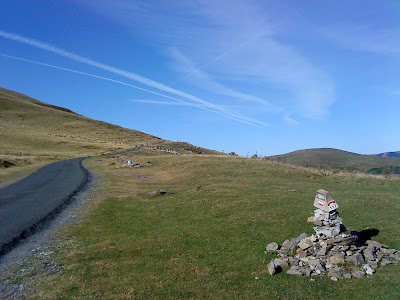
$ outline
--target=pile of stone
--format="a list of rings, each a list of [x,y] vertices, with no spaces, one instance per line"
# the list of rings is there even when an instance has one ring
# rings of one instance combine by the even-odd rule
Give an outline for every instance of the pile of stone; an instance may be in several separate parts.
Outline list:
[[[389,249],[387,246],[373,240],[366,239],[367,235],[357,232],[351,232],[351,234],[345,234],[346,229],[336,209],[338,205],[328,191],[318,189],[314,204],[318,208],[314,211],[314,215],[307,220],[313,222],[315,234],[310,235],[303,233],[296,238],[284,241],[281,246],[274,242],[267,245],[265,253],[269,254],[276,253],[278,258],[272,260],[268,265],[268,270],[271,275],[276,274],[285,270],[287,274],[302,276],[322,276],[326,275],[331,279],[336,281],[342,278],[362,277],[366,275],[373,275],[376,271],[379,268],[392,263],[397,264],[400,260],[400,251],[393,249]]]

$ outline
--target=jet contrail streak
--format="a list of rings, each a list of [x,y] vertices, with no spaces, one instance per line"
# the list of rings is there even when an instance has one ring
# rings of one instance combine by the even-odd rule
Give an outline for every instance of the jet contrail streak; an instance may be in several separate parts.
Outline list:
[[[12,40],[33,46],[68,58],[83,63],[102,69],[127,78],[131,79],[152,87],[189,99],[211,108],[214,106],[213,104],[189,94],[172,88],[137,74],[107,65],[93,60],[59,48],[43,42],[33,39],[24,37],[20,35],[16,34],[10,33],[0,30],[0,36]]]
[[[180,99],[149,90],[120,81],[105,77],[89,73],[79,71],[57,66],[35,61],[18,57],[7,55],[0,52],[0,56],[2,56],[22,61],[44,66],[65,71],[72,72],[74,73],[92,77],[109,81],[124,85],[150,93],[163,97],[177,101],[185,105],[193,106],[198,108],[204,110],[218,114],[239,122],[258,127],[262,127],[256,123],[249,121],[243,120],[238,117],[233,116],[229,114],[226,114],[222,112],[213,110],[202,106],[184,101]]]
[[[239,121],[249,124],[249,122],[242,119],[242,117],[233,115],[232,113],[224,112],[221,108],[216,105],[184,92],[180,91],[137,74],[107,65],[62,49],[43,42],[16,34],[7,32],[0,30],[0,36],[12,40],[29,45],[69,58],[73,60],[87,64],[113,73],[139,82],[152,87],[184,98],[189,99],[202,105],[197,107],[206,110],[212,111],[230,118]],[[263,123],[257,120],[256,119],[252,125],[257,126]],[[219,111],[209,110],[211,109],[215,109]],[[210,109],[206,109],[207,106]]]

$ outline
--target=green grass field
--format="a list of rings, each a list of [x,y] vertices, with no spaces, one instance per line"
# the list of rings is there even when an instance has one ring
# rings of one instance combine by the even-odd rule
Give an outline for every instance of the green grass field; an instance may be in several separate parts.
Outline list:
[[[305,221],[313,212],[313,202],[316,190],[322,188],[329,190],[337,200],[345,224],[351,231],[374,227],[380,231],[375,239],[393,248],[400,249],[398,216],[400,211],[400,180],[376,176],[333,174],[327,177],[315,170],[271,162],[234,157],[202,156],[181,156],[162,154],[148,150],[141,150],[130,155],[134,162],[141,163],[151,161],[154,166],[141,168],[117,168],[108,164],[113,161],[122,164],[118,158],[92,159],[84,163],[91,169],[96,171],[100,177],[96,192],[102,195],[88,209],[88,214],[82,222],[67,229],[62,234],[66,239],[59,254],[66,271],[62,274],[47,278],[38,285],[38,298],[100,298],[115,299],[124,298],[180,298],[255,299],[259,298],[312,299],[395,299],[400,297],[400,265],[390,265],[377,270],[375,276],[334,282],[325,277],[312,282],[310,278],[291,276],[283,273],[270,277],[266,265],[273,256],[264,254],[265,245],[273,241],[280,243],[289,238],[296,237],[303,232],[312,233],[312,226]],[[169,190],[171,194],[152,198],[146,193],[157,188]]]

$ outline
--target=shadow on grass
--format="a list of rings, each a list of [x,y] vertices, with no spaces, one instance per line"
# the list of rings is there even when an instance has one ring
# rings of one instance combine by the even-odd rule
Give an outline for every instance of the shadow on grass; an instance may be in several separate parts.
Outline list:
[[[378,229],[370,228],[368,229],[362,230],[361,232],[355,231],[351,231],[351,235],[357,236],[358,240],[357,241],[359,245],[365,245],[365,242],[373,237],[378,235],[379,234],[379,230]]]

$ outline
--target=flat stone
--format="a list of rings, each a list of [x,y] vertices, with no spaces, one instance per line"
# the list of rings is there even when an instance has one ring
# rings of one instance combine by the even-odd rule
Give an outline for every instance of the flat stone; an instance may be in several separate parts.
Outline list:
[[[273,242],[271,243],[269,243],[266,248],[267,251],[278,251],[279,249],[279,245],[277,243]]]
[[[360,278],[364,276],[365,276],[365,272],[361,270],[356,270],[352,272],[352,276],[355,277]]]
[[[345,260],[341,257],[339,257],[341,256],[336,254],[332,256],[328,259],[328,261],[329,263],[334,264],[341,264],[345,262]]]
[[[313,223],[314,221],[314,217],[312,216],[308,218],[307,221],[309,223]]]
[[[296,266],[292,266],[286,273],[291,275],[302,276],[304,275],[302,269]]]
[[[288,262],[286,260],[280,259],[274,259],[273,262],[275,266],[278,266],[282,268],[288,267]]]
[[[358,265],[364,264],[364,259],[361,253],[356,253],[358,254],[355,254],[346,258],[346,261],[350,262],[357,266]]]
[[[371,240],[367,240],[365,243],[369,246],[367,247],[373,248],[380,249],[382,246],[383,245],[378,242]]]
[[[291,266],[298,266],[299,264],[299,259],[295,257],[294,257],[291,262]]]
[[[383,258],[381,262],[381,265],[384,266],[390,264],[392,264],[392,261],[388,258]]]
[[[313,244],[313,242],[308,238],[304,238],[306,239],[302,239],[298,244],[299,247],[303,250],[310,248]]]

